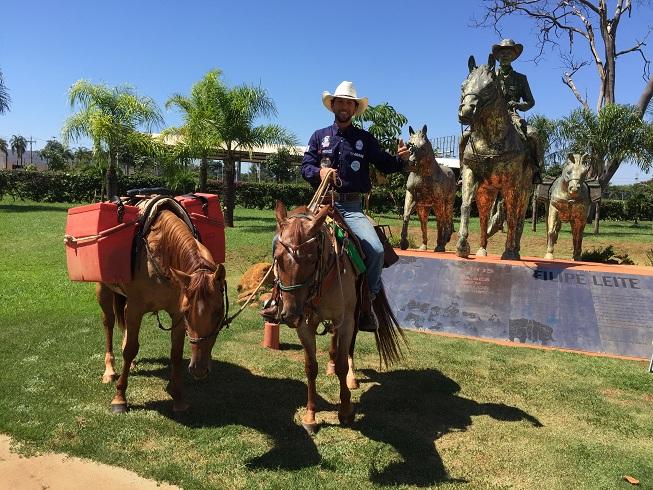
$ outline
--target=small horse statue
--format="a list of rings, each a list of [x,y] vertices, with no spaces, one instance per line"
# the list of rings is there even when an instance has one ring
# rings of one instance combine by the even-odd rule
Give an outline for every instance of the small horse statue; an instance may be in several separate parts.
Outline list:
[[[315,214],[305,206],[299,207],[288,214],[285,205],[278,201],[275,209],[278,228],[278,239],[275,243],[274,260],[281,297],[280,320],[296,330],[303,347],[308,388],[308,397],[305,414],[302,419],[303,427],[312,435],[318,428],[316,421],[316,380],[318,369],[316,354],[316,331],[320,322],[327,321],[332,322],[329,366],[339,378],[340,388],[340,402],[338,417],[341,424],[346,425],[353,423],[354,413],[350,390],[358,386],[354,373],[353,350],[356,335],[357,277],[351,261],[338,245],[325,221],[331,206],[324,206]],[[403,336],[382,290],[377,296],[374,305],[379,322],[379,329],[376,333],[377,347],[383,362],[388,365],[402,358],[399,340]]]
[[[422,235],[422,244],[419,249],[427,250],[427,226],[429,214],[433,208],[437,221],[437,239],[435,252],[444,252],[453,232],[453,215],[456,186],[456,180],[453,171],[447,167],[437,163],[432,146],[427,136],[427,128],[425,124],[421,130],[416,132],[409,126],[410,137],[407,145],[410,151],[410,158],[407,167],[410,172],[407,182],[400,246],[402,250],[408,249],[408,225],[411,213],[416,209],[420,220]]]
[[[473,56],[468,61],[469,75],[462,85],[461,101],[458,114],[460,123],[471,125],[471,133],[468,140],[461,142],[460,154],[462,179],[462,196],[461,219],[457,249],[457,256],[469,257],[468,226],[472,199],[475,197],[480,219],[480,247],[476,256],[487,256],[488,225],[492,207],[499,191],[503,195],[508,229],[502,259],[520,260],[520,243],[528,201],[531,194],[533,171],[528,159],[540,153],[522,140],[514,126],[495,71],[495,57],[490,54],[487,65],[477,66]]]
[[[225,319],[226,299],[225,269],[222,264],[215,264],[209,251],[195,237],[185,222],[170,210],[163,210],[158,215],[139,250],[131,282],[114,284],[98,283],[96,287],[96,295],[101,308],[106,340],[105,367],[103,382],[108,383],[115,379],[113,347],[113,331],[115,319],[124,330],[122,371],[116,385],[116,393],[111,403],[113,413],[123,413],[127,411],[126,393],[130,368],[139,350],[139,333],[142,317],[149,312],[166,311],[172,319],[171,336],[171,378],[166,391],[173,397],[173,412],[185,411],[189,405],[184,401],[183,382],[183,361],[184,335],[188,336],[192,349],[189,372],[196,379],[206,378],[210,370],[212,348]]]
[[[586,182],[586,178],[592,167],[590,154],[569,154],[561,175],[554,180],[549,191],[549,200],[547,225],[547,248],[546,259],[553,259],[554,246],[557,241],[562,222],[569,222],[572,230],[573,244],[573,260],[579,260],[582,252],[582,244],[583,234],[591,206],[590,190]]]

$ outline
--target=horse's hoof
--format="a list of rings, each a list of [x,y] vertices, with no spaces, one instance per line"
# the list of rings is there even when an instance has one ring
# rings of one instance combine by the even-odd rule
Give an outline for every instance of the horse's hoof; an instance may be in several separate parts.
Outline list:
[[[112,403],[111,405],[111,409],[112,413],[119,414],[125,413],[129,410],[128,409],[127,403]]]
[[[426,251],[427,250],[427,246],[426,244],[422,244],[419,248],[418,250],[422,251]]]
[[[331,375],[335,375],[335,363],[334,363],[330,361],[327,363],[326,370],[326,375],[330,376]]]
[[[315,436],[318,432],[319,428],[318,424],[314,422],[312,423],[308,423],[302,422],[302,426],[307,433],[311,436]]]
[[[510,252],[504,251],[504,252],[501,257],[501,260],[521,260],[520,258],[520,254],[515,252]]]
[[[400,248],[401,250],[405,250],[408,249],[409,245],[408,239],[402,238],[400,242]]]
[[[105,384],[111,383],[117,379],[117,376],[114,374],[110,375],[103,375],[102,379],[102,383]]]
[[[545,259],[552,260],[554,259],[554,255],[551,253],[546,253],[544,257]]]
[[[182,414],[187,412],[190,406],[188,403],[184,402],[174,402],[173,400],[173,413],[178,414]]]
[[[352,409],[350,413],[345,415],[338,413],[338,417],[339,421],[342,426],[349,426],[354,422],[355,414],[354,410]]]
[[[487,254],[487,250],[485,248],[481,247],[481,249],[480,247],[476,253],[477,258],[478,257],[485,257],[489,254]]]
[[[443,246],[437,246],[434,250],[434,252],[445,252],[445,247]]]
[[[347,381],[347,386],[350,390],[359,389],[360,386],[358,381],[355,377],[349,378],[348,376]]]

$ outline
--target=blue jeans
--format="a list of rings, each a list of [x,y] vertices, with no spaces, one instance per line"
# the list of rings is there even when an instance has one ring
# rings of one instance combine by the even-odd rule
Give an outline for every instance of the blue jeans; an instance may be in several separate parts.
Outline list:
[[[367,271],[367,275],[370,292],[376,295],[381,289],[382,285],[381,278],[383,266],[384,253],[384,249],[382,244],[378,237],[373,225],[363,212],[360,200],[355,202],[336,202],[335,206],[343,217],[345,221],[352,231],[360,241],[365,256],[365,264]]]

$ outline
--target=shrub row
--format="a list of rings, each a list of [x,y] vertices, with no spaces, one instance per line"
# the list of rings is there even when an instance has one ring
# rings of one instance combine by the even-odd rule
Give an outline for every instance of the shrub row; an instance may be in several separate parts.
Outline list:
[[[89,202],[99,198],[102,186],[102,178],[97,175],[72,174],[60,172],[36,172],[32,171],[20,172],[0,170],[0,197],[7,195],[16,199],[25,199],[44,202]],[[248,208],[273,209],[276,200],[280,200],[290,207],[307,204],[313,196],[313,191],[307,183],[274,183],[238,182],[236,186],[236,205]],[[601,203],[601,219],[622,221],[653,218],[653,202],[646,201],[637,210],[626,201],[605,199]],[[395,213],[399,215],[403,213],[404,194],[400,189],[378,187],[373,190],[370,199],[370,207],[373,213]],[[121,175],[118,180],[119,194],[124,195],[128,189],[151,187],[165,187],[164,178],[137,174],[128,176]],[[207,191],[223,195],[222,181],[210,180]],[[461,195],[457,192],[454,210],[456,215],[460,213]],[[544,215],[545,209],[543,204],[538,204],[538,215],[541,219]],[[472,217],[479,215],[474,203],[471,210]],[[531,215],[530,202],[527,217]]]

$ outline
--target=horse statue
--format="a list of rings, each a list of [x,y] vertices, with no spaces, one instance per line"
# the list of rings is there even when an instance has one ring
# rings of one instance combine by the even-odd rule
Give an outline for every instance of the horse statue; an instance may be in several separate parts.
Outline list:
[[[551,185],[549,192],[549,200],[547,226],[547,248],[546,259],[553,259],[554,246],[557,241],[562,222],[569,222],[572,230],[573,244],[573,260],[579,260],[582,252],[582,242],[584,229],[589,215],[591,205],[590,190],[586,182],[586,178],[592,167],[590,155],[586,153],[582,155],[576,154],[569,154],[561,175],[556,178]]]
[[[139,349],[139,333],[142,317],[149,312],[167,311],[172,320],[171,333],[171,377],[167,390],[173,400],[173,412],[185,411],[189,405],[184,401],[183,380],[183,361],[184,335],[188,336],[192,349],[189,371],[195,380],[205,378],[210,371],[211,353],[217,335],[224,323],[226,307],[226,293],[225,270],[222,264],[215,264],[210,252],[196,239],[185,221],[169,210],[162,210],[157,216],[139,249],[131,282],[113,284],[97,283],[96,294],[101,310],[106,339],[105,370],[102,380],[107,384],[116,378],[113,351],[113,330],[116,319],[124,331],[123,342],[123,366],[116,385],[116,393],[111,403],[113,413],[124,413],[128,409],[126,394],[130,369]]]
[[[520,242],[524,224],[525,214],[532,187],[533,168],[529,163],[531,158],[536,158],[539,152],[520,137],[512,122],[495,70],[496,59],[490,54],[487,65],[477,66],[473,56],[468,61],[469,75],[463,83],[458,116],[460,123],[470,125],[471,131],[468,140],[461,141],[460,155],[462,180],[462,196],[461,219],[457,249],[457,256],[469,257],[468,228],[471,204],[475,197],[480,219],[480,247],[476,256],[487,256],[488,225],[492,208],[499,191],[504,198],[506,219],[508,229],[502,259],[520,260]]]
[[[416,132],[409,126],[410,137],[407,145],[410,151],[410,158],[407,167],[410,172],[407,180],[400,248],[404,250],[408,248],[408,225],[410,216],[416,208],[420,220],[422,235],[422,244],[419,249],[427,250],[427,226],[429,214],[432,208],[437,220],[437,239],[435,252],[444,252],[453,232],[453,215],[456,186],[456,180],[453,171],[447,167],[437,163],[432,146],[427,136],[427,128],[425,124],[421,130]]]
[[[356,333],[357,295],[359,291],[355,269],[347,254],[342,251],[325,220],[331,210],[331,206],[324,206],[314,213],[304,205],[288,213],[284,204],[278,201],[275,209],[279,235],[274,246],[274,265],[281,297],[280,317],[283,322],[296,330],[304,350],[305,369],[308,387],[308,400],[302,422],[305,429],[312,434],[317,431],[316,414],[316,380],[318,369],[316,354],[316,332],[319,322],[332,322],[331,332],[332,336],[329,353],[330,360],[327,370],[332,369],[338,377],[340,385],[340,402],[338,417],[341,424],[348,425],[353,422],[354,412],[350,390],[358,386],[354,372],[353,351]],[[399,340],[403,336],[382,289],[374,300],[374,306],[379,322],[379,329],[376,333],[377,348],[383,362],[388,365],[402,358]]]

